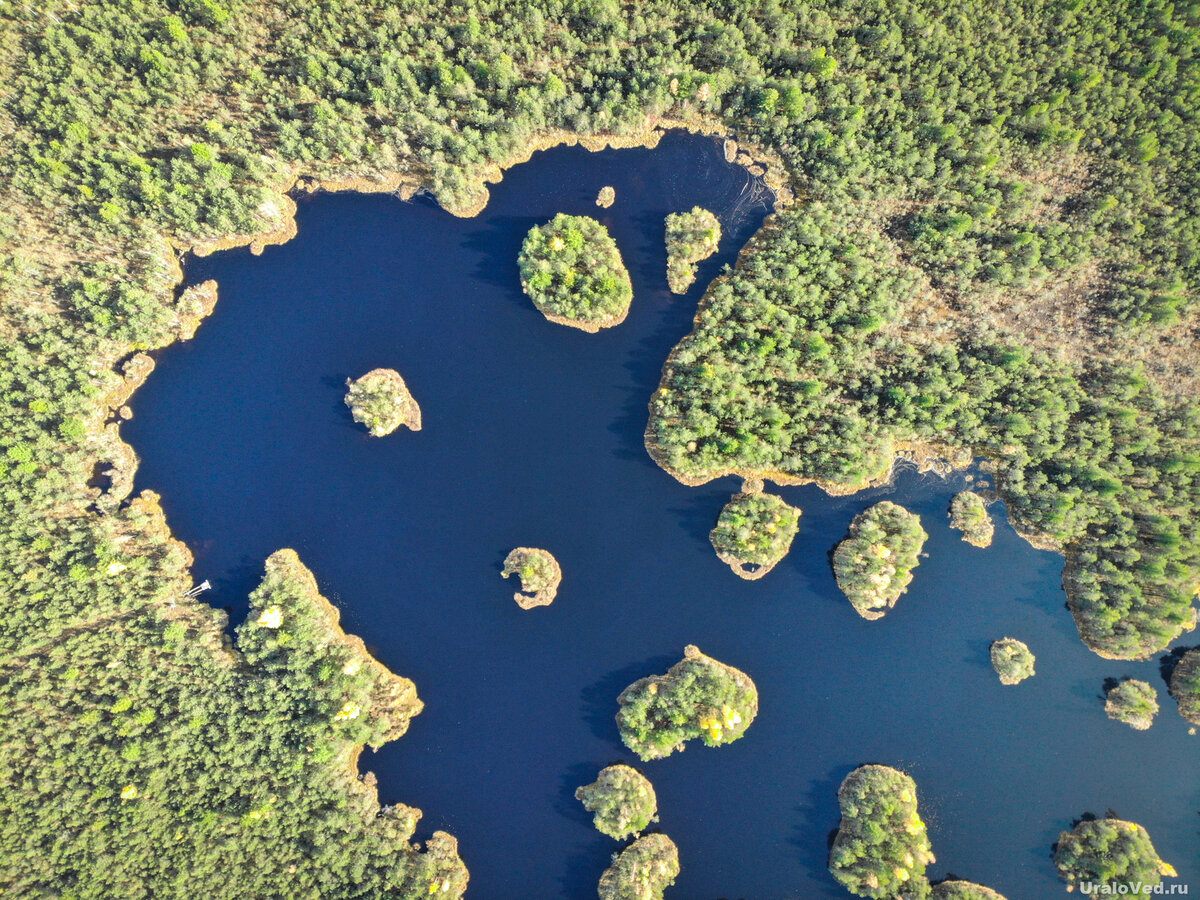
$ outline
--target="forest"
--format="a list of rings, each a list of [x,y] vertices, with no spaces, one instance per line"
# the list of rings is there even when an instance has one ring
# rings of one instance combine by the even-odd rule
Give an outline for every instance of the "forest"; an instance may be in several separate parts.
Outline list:
[[[153,494],[129,498],[129,455],[111,418],[140,378],[133,353],[170,344],[195,323],[179,292],[179,255],[285,233],[292,187],[428,190],[451,211],[478,206],[496,169],[571,135],[635,139],[661,126],[715,129],[771,151],[796,202],[776,215],[703,299],[694,330],[673,352],[652,402],[647,447],[667,469],[694,482],[731,472],[852,487],[885,476],[896,453],[924,447],[985,457],[1014,523],[1036,541],[1066,553],[1065,587],[1084,642],[1104,656],[1148,658],[1192,624],[1200,562],[1200,380],[1195,354],[1200,246],[1200,6],[1196,2],[1045,0],[781,2],[777,0],[525,0],[50,0],[0,5],[0,490],[0,590],[8,607],[0,625],[2,883],[30,897],[180,897],[199,882],[214,896],[406,897],[461,894],[466,881],[450,837],[411,850],[413,810],[382,810],[345,763],[364,742],[393,735],[342,697],[336,659],[301,667],[306,641],[281,654],[255,629],[282,587],[268,577],[233,651],[222,643],[223,615],[187,597],[190,556],[171,536]]]

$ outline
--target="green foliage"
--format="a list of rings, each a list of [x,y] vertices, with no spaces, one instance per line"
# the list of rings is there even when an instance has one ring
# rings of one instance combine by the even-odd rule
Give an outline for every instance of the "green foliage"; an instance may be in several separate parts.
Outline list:
[[[989,888],[969,882],[954,880],[942,882],[933,886],[930,900],[1006,900],[1003,896]]]
[[[83,0],[0,12],[3,148],[0,158],[0,497],[0,591],[9,614],[0,622],[0,657],[21,675],[5,681],[4,883],[17,893],[92,896],[171,896],[176,884],[265,896],[402,896],[428,888],[386,867],[397,844],[371,836],[386,825],[329,775],[334,743],[307,744],[303,716],[314,700],[230,669],[206,607],[179,599],[189,585],[186,551],[170,539],[152,496],[123,507],[124,487],[95,496],[86,483],[121,456],[103,424],[121,379],[112,362],[175,339],[176,247],[280,226],[280,189],[297,171],[316,178],[397,172],[459,210],[483,199],[482,177],[555,130],[630,135],[663,118],[728,125],[781,158],[781,177],[807,204],[776,217],[732,271],[712,287],[655,396],[647,443],[657,460],[700,481],[729,471],[774,472],[846,486],[884,474],[899,443],[934,441],[987,455],[1014,524],[1066,548],[1068,597],[1085,642],[1108,655],[1148,658],[1190,626],[1200,552],[1200,411],[1125,360],[1143,338],[1193,327],[1200,276],[1200,181],[1194,8],[1160,3],[1041,4],[859,0],[773,5],[645,0],[630,4],[383,3],[232,0]],[[1057,278],[1081,285],[1090,359],[1059,361],[1032,351],[981,313],[1001,289],[1054,295]],[[138,694],[154,717],[127,747],[111,752],[110,705]],[[159,816],[157,784],[120,803],[131,757],[181,798]],[[932,290],[948,290],[970,324],[946,327],[922,304]],[[1200,710],[1194,665],[1179,666],[1172,688],[1185,712]],[[260,815],[272,794],[288,816]],[[245,840],[243,820],[265,838]]]
[[[632,299],[632,285],[616,244],[602,224],[588,217],[559,214],[546,225],[533,227],[526,237],[518,260],[523,287],[539,310],[549,317],[564,319],[566,323],[605,327],[617,324],[624,319]]]
[[[622,840],[645,830],[651,822],[656,820],[657,802],[653,787],[645,776],[628,766],[618,764],[601,769],[596,782],[576,789],[575,796],[594,817],[595,827],[602,833],[618,840]]]
[[[1177,700],[1180,714],[1193,724],[1200,725],[1200,648],[1193,648],[1185,653],[1178,661],[1172,673],[1169,687],[1171,695]]]
[[[1060,833],[1055,853],[1055,863],[1060,875],[1071,888],[1084,884],[1111,885],[1140,885],[1145,889],[1161,883],[1162,875],[1175,873],[1159,857],[1145,829],[1137,824],[1113,818],[1080,821],[1073,830]]]
[[[662,900],[664,889],[672,885],[680,870],[677,848],[667,836],[662,834],[651,834],[639,838],[622,852],[602,875],[597,889],[601,900]]]
[[[918,516],[889,501],[882,501],[862,512],[851,523],[849,536],[839,543],[833,554],[833,566],[838,585],[863,618],[874,619],[881,618],[906,590],[913,577],[912,571],[919,563],[919,555],[928,536],[921,526]]]
[[[687,212],[670,214],[666,218],[667,274],[670,290],[677,294],[685,294],[696,277],[696,264],[717,252],[721,234],[719,221],[713,213],[698,206]]]
[[[854,895],[872,898],[900,898],[907,900],[924,900],[930,896],[930,885],[924,874],[926,865],[934,860],[925,825],[919,815],[914,781],[904,773],[886,766],[868,765],[854,770],[844,779],[838,794],[842,819],[830,853],[829,867],[835,879]]]
[[[1016,639],[1007,637],[993,642],[990,647],[990,657],[993,667],[1003,684],[1014,685],[1034,675],[1036,658],[1026,644]]]
[[[345,403],[350,408],[355,421],[365,425],[372,436],[385,436],[404,424],[414,430],[421,430],[420,410],[401,376],[392,369],[375,369],[356,380],[348,379]]]
[[[951,527],[962,531],[964,541],[979,547],[986,547],[990,545],[994,534],[994,526],[987,510],[986,501],[978,494],[968,490],[955,495],[951,502]]]
[[[732,565],[739,566],[747,564],[757,567],[772,568],[786,555],[798,530],[800,511],[777,496],[758,492],[736,494],[722,509],[716,526],[710,534],[710,539],[719,556]]]
[[[751,679],[744,673],[702,654],[695,646],[688,645],[683,659],[662,676],[651,676],[634,682],[617,697],[620,708],[616,718],[623,742],[643,760],[667,757],[689,740],[698,738],[707,746],[720,746],[739,739],[752,722],[759,708],[757,691]]]
[[[1159,710],[1157,693],[1152,685],[1144,681],[1132,679],[1127,679],[1115,685],[1107,691],[1105,709],[1108,716],[1113,719],[1129,725],[1136,730],[1144,730],[1150,727]]]
[[[560,575],[558,565],[553,556],[545,551],[536,549],[531,552],[519,553],[515,551],[506,558],[502,574],[506,578],[513,574],[517,574],[521,580],[522,590],[528,592],[536,592],[557,586]]]
[[[451,886],[444,896],[459,897],[467,875],[450,837],[439,834],[418,854],[409,843],[418,813],[405,808],[381,809],[371,779],[361,781],[351,762],[364,740],[382,741],[402,732],[409,716],[421,708],[410,682],[395,677],[367,655],[360,641],[342,635],[334,609],[318,595],[312,577],[289,550],[273,555],[247,621],[237,631],[244,655],[225,650],[222,614],[183,604],[128,611],[105,628],[65,631],[35,653],[8,658],[0,682],[0,701],[7,712],[21,711],[21,727],[7,729],[0,744],[0,839],[7,850],[0,861],[0,881],[17,896],[70,896],[82,899],[182,897],[200,883],[212,898],[350,896],[392,898],[427,898],[432,884]],[[273,607],[282,611],[277,629],[257,623]],[[337,714],[357,707],[353,719]]]

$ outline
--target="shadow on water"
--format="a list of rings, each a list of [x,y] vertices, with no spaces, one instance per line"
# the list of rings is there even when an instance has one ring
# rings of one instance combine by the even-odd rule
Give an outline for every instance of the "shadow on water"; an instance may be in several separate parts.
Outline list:
[[[805,868],[811,871],[822,871],[828,867],[830,854],[838,828],[841,813],[837,795],[839,787],[848,774],[855,769],[856,765],[837,766],[824,777],[811,780],[800,805],[793,808],[801,820],[792,825],[788,843],[798,849]]]

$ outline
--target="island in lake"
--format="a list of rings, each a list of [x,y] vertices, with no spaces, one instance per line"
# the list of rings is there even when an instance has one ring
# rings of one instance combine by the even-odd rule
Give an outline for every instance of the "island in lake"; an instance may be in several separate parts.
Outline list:
[[[889,501],[881,501],[856,516],[849,529],[849,535],[836,548],[833,557],[833,566],[838,585],[862,617],[871,621],[883,617],[905,591],[913,576],[912,571],[918,564],[920,552],[928,536],[922,527],[918,516]]]
[[[800,511],[777,496],[761,492],[761,482],[744,486],[743,492],[735,495],[722,509],[716,526],[710,533],[710,539],[717,554],[739,577],[749,580],[762,578],[776,566],[787,553],[798,530]]]
[[[1148,894],[1163,878],[1177,876],[1174,868],[1159,857],[1145,828],[1135,823],[1114,818],[1080,820],[1073,830],[1061,832],[1056,847],[1054,861],[1060,875],[1067,883],[1069,891],[1082,886],[1108,886],[1108,893],[1132,893],[1131,888],[1138,885],[1141,891]]]
[[[602,875],[598,887],[599,897],[603,900],[661,900],[664,890],[672,884],[680,871],[677,847],[665,834],[652,834],[641,837],[623,851]]]
[[[697,263],[713,255],[718,250],[721,234],[719,221],[712,212],[698,206],[687,212],[670,214],[666,218],[667,273],[670,290],[677,294],[684,294],[695,280]]]
[[[969,882],[954,880],[948,880],[932,886],[931,900],[1005,900],[1004,896],[988,887]]]
[[[1194,725],[1200,725],[1200,647],[1187,651],[1177,662],[1171,676],[1169,688],[1170,693],[1177,701],[1180,714]]]
[[[421,431],[421,411],[400,374],[394,370],[386,368],[377,368],[356,379],[348,379],[345,403],[350,408],[355,421],[365,425],[372,436],[383,436],[389,434],[403,425],[414,431]]]
[[[1007,685],[1015,685],[1035,674],[1035,656],[1024,642],[1010,637],[1006,637],[992,643],[990,650],[990,660],[1002,684]]]
[[[926,865],[934,860],[925,824],[919,816],[915,781],[903,772],[884,765],[865,765],[854,770],[843,780],[838,795],[842,818],[830,853],[829,868],[835,879],[853,894],[872,898],[923,897],[928,895],[929,886],[924,874]]]
[[[616,197],[615,189],[611,186],[606,185],[600,189],[596,201],[596,206],[607,209],[612,206],[615,201]]]
[[[620,708],[616,718],[622,741],[643,760],[660,758],[682,749],[687,740],[698,738],[707,746],[719,746],[739,739],[752,722],[758,711],[758,694],[754,683],[745,673],[705,655],[695,645],[687,645],[683,659],[662,676],[649,676],[631,684],[617,697]]]
[[[549,321],[593,332],[620,324],[626,318],[632,299],[632,283],[617,246],[604,225],[589,217],[560,214],[544,226],[534,226],[527,234],[518,259],[522,287]]]
[[[514,599],[523,610],[551,604],[555,598],[562,578],[561,566],[550,552],[539,548],[519,547],[512,550],[505,558],[502,576],[507,578],[514,574],[518,575],[521,582],[521,590],[514,594]]]
[[[643,775],[628,765],[618,764],[602,769],[595,782],[577,789],[574,795],[588,811],[594,813],[594,826],[602,833],[618,840],[641,833],[656,819],[657,800],[652,783]]]
[[[991,545],[994,534],[994,525],[989,515],[985,499],[973,491],[964,491],[956,494],[951,503],[951,527],[962,532],[962,539],[976,547],[985,548]]]
[[[1137,730],[1145,730],[1150,728],[1159,710],[1156,688],[1144,680],[1128,679],[1110,687],[1106,693],[1105,711],[1111,719],[1124,723]]]

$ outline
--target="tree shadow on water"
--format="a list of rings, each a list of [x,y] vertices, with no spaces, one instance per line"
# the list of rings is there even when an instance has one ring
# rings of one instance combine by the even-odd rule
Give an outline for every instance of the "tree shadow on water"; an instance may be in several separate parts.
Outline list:
[[[488,220],[484,226],[467,234],[462,241],[462,247],[481,258],[472,273],[472,278],[502,290],[506,298],[527,308],[532,308],[532,303],[521,288],[518,259],[523,241],[530,228],[544,223],[536,216],[499,216]]]
[[[802,820],[793,825],[787,842],[798,848],[806,870],[813,872],[827,871],[831,851],[841,818],[838,791],[846,776],[858,766],[844,765],[835,768],[823,777],[812,780],[801,804],[794,809]]]

